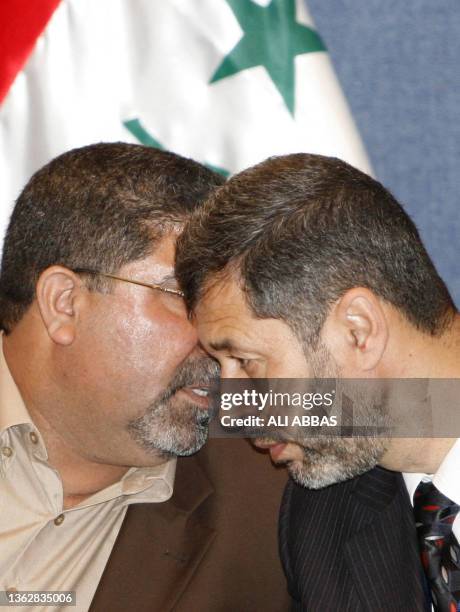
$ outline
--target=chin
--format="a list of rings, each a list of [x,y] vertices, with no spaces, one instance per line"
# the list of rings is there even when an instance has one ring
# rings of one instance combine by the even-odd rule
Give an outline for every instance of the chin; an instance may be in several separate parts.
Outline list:
[[[174,431],[170,432],[165,432],[161,435],[158,435],[147,440],[142,440],[143,447],[151,452],[159,454],[166,460],[175,457],[190,456],[198,452],[204,445],[208,438],[208,429],[200,426],[192,436],[189,432],[181,432],[181,435]]]
[[[291,477],[297,484],[310,489],[319,489],[348,480],[361,475],[377,466],[385,452],[385,443],[380,439],[347,439],[336,440],[336,445],[328,443],[326,448],[303,448],[303,459],[296,458],[287,461],[287,468]]]
[[[313,469],[307,466],[301,461],[292,461],[287,464],[288,472],[291,478],[298,484],[303,487],[310,489],[321,489],[345,481],[368,471],[366,468],[361,471],[346,472],[339,466],[324,466],[320,469]],[[367,469],[372,469],[373,466]]]

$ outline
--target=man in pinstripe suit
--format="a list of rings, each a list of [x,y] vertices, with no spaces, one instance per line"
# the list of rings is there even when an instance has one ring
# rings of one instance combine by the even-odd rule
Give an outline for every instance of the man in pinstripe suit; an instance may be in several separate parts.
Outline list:
[[[223,378],[357,378],[361,379],[416,378],[460,378],[460,318],[445,285],[437,273],[410,218],[381,184],[341,161],[316,155],[297,154],[268,160],[237,175],[216,191],[206,206],[194,216],[180,240],[175,268],[204,347],[220,362]],[[460,505],[460,486],[456,485],[460,468],[460,445],[451,438],[377,438],[310,437],[300,430],[255,441],[257,446],[268,448],[273,462],[286,464],[292,478],[284,494],[280,523],[281,553],[290,589],[298,610],[321,612],[328,610],[364,611],[369,610],[407,611],[424,610],[429,606],[428,584],[423,577],[409,490],[412,494],[425,473],[434,475],[433,482],[445,485],[444,494]],[[369,417],[378,419],[384,409],[380,398],[367,406]],[[404,482],[401,472],[415,474],[416,485]],[[460,531],[460,525],[452,514],[453,532]]]

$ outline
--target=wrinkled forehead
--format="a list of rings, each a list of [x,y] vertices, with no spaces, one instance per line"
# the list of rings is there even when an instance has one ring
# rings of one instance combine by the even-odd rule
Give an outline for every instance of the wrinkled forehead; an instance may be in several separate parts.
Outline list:
[[[228,277],[210,284],[197,304],[193,313],[193,317],[196,324],[206,336],[220,342],[226,330],[235,334],[238,329],[239,333],[249,332],[254,322],[254,316],[246,301],[244,293],[234,279]]]
[[[194,313],[194,318],[200,342],[209,353],[218,358],[230,355],[250,355],[254,358],[270,361],[277,360],[280,355],[286,355],[299,350],[299,342],[295,335],[288,325],[279,319],[269,318],[260,318],[253,313],[245,298],[245,294],[236,282],[227,280],[210,287],[196,306]]]

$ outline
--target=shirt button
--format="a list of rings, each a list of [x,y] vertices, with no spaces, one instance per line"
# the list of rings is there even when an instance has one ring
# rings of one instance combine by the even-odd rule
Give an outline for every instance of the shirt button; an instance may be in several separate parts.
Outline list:
[[[29,436],[30,440],[33,444],[37,444],[39,440],[37,434],[33,431],[29,433]]]
[[[13,453],[13,450],[9,447],[6,446],[2,448],[2,454],[6,457],[11,457]]]
[[[54,519],[54,524],[57,526],[61,525],[64,521],[65,516],[63,515],[65,514],[61,514]]]

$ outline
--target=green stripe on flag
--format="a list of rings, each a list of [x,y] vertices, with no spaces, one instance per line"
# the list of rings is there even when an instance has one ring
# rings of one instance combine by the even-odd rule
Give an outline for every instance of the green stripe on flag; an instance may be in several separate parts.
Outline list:
[[[129,121],[124,121],[123,124],[130,132],[141,144],[162,150],[164,150],[163,146],[147,132],[138,119],[127,120]]]
[[[139,119],[137,118],[129,120],[123,122],[124,127],[143,145],[162,150],[166,150],[164,146],[150,134],[147,131],[142,125]],[[220,174],[226,178],[230,176],[230,172],[220,167],[206,163],[204,165],[211,170]]]

